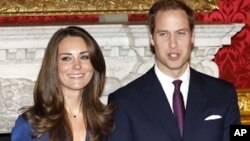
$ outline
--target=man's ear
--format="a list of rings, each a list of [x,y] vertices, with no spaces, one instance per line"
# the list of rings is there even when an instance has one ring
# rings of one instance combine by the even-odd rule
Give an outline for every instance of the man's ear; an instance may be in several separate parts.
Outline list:
[[[191,43],[194,44],[195,32],[194,31],[192,32]]]
[[[155,45],[154,40],[152,34],[150,34],[150,42],[153,47]]]

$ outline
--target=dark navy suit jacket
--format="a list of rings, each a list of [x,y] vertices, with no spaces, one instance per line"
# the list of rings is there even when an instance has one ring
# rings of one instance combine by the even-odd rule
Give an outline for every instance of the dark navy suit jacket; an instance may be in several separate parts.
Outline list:
[[[116,112],[114,118],[116,128],[111,136],[111,141],[188,141],[229,141],[230,124],[240,124],[240,117],[237,99],[236,91],[233,85],[227,82],[201,73],[191,68],[190,75],[190,80],[186,110],[183,140],[182,140],[177,127],[176,121],[169,104],[162,87],[155,73],[154,68],[151,68],[148,72],[134,81],[109,95],[109,102],[114,102],[117,106]],[[207,118],[210,116],[210,120],[204,120]]]

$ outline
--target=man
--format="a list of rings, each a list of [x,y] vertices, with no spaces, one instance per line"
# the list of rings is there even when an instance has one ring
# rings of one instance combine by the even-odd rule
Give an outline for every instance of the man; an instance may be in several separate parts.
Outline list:
[[[225,81],[198,72],[191,68],[189,63],[194,37],[193,31],[194,27],[193,13],[191,9],[184,4],[176,0],[160,0],[153,4],[149,12],[149,21],[151,49],[155,56],[156,61],[154,66],[146,73],[126,86],[117,90],[109,96],[109,102],[113,102],[117,105],[117,110],[114,116],[115,125],[116,127],[111,136],[111,141],[201,141],[229,141],[230,124],[240,124],[240,118],[239,109],[237,103],[237,98],[236,91],[233,85]],[[174,97],[174,92],[179,93],[184,111],[179,114],[176,109]],[[173,84],[173,80],[179,80],[181,94]]]

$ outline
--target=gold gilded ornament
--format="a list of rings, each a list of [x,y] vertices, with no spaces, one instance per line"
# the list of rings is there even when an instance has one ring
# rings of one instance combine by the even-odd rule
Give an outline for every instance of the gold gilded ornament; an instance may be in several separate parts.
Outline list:
[[[31,16],[40,15],[68,15],[75,14],[73,15],[80,14],[97,14],[120,13],[135,13],[133,14],[147,13],[147,12],[155,0],[10,0],[0,0],[0,15],[5,16],[5,15],[10,16],[15,15],[13,16],[20,15],[33,15]],[[217,0],[181,0],[188,4],[191,8],[198,12],[211,11],[215,9],[218,9],[217,4]]]
[[[250,89],[239,89],[237,92],[238,98],[238,102],[241,115],[241,120],[242,124],[250,124]]]

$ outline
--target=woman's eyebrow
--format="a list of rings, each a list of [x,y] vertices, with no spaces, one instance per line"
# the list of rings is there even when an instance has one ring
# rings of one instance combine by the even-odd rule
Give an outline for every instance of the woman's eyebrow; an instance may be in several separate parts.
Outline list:
[[[72,55],[72,53],[60,53],[59,55],[61,56],[62,55]]]
[[[80,55],[83,54],[89,53],[88,49],[87,51],[84,51],[79,53]]]
[[[72,55],[72,53],[66,53],[68,52],[64,53],[60,53],[59,55]],[[80,55],[85,54],[90,52],[88,51],[84,51],[79,53]]]

